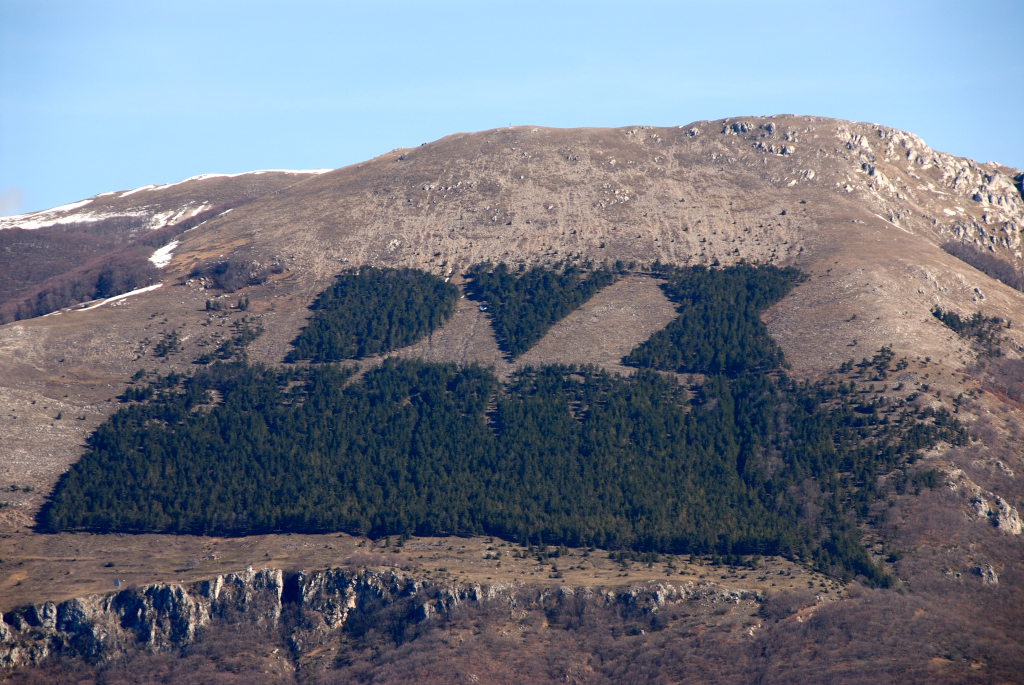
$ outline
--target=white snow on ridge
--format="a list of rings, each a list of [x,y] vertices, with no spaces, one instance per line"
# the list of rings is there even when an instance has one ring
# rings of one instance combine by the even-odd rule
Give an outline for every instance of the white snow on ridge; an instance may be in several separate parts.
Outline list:
[[[151,185],[143,187],[131,192],[137,192],[143,190],[149,191],[160,190],[164,190],[175,186],[193,181],[200,181],[215,178],[236,176],[241,174],[232,175],[220,174],[203,174],[191,177],[190,177],[178,182],[160,185]]]
[[[115,200],[128,197],[138,192],[161,190],[192,181],[200,181],[215,178],[231,178],[240,176],[279,173],[299,175],[316,175],[326,173],[334,169],[287,170],[281,169],[267,169],[235,174],[205,174],[194,176],[178,182],[162,185],[151,184],[122,192],[114,191],[100,193],[88,199],[40,211],[10,216],[0,216],[0,230],[11,228],[36,229],[61,224],[84,222],[94,222],[116,217],[129,217],[146,215],[148,207],[132,206],[122,211],[117,211],[117,205],[105,205],[102,201],[100,207],[108,211],[72,213],[91,203],[96,199],[116,196]],[[154,214],[149,223],[149,228],[156,229],[194,215],[212,207],[208,202],[203,202],[198,208],[192,209],[190,205],[180,209]]]
[[[160,187],[153,184],[150,184],[142,187],[140,187],[123,193],[118,197],[123,198],[129,196],[133,194],[141,191],[154,189]]]
[[[317,175],[333,171],[333,169],[288,170],[282,169],[267,169],[231,174],[222,174],[214,173],[202,174],[187,178],[181,181],[162,185],[151,185],[142,187],[121,195],[122,198],[129,194],[145,190],[149,191],[162,190],[178,185],[194,181],[200,181],[215,178],[232,178],[245,175],[258,175],[270,173],[301,174]]]
[[[95,304],[74,311],[86,311],[100,307],[104,305],[136,295],[155,290],[163,285],[163,283],[159,283],[157,284],[141,288],[125,293],[105,299],[96,304]]]
[[[50,216],[24,221],[7,222],[5,217],[0,219],[0,230],[12,228],[18,228],[30,230],[58,225],[76,223],[96,222],[110,218],[136,216],[140,213],[91,213],[73,214],[57,218]]]
[[[143,217],[148,213],[142,208],[131,211],[117,212],[92,212],[78,213],[57,217],[52,214],[53,210],[37,213],[38,218],[34,215],[23,215],[19,217],[0,217],[0,229],[11,228],[34,229],[62,224],[96,222],[112,218]],[[204,203],[194,210],[190,205],[178,210],[170,210],[162,212],[157,212],[149,216],[146,227],[151,230],[155,230],[197,214],[210,207],[209,203]],[[26,220],[21,217],[31,217]]]
[[[150,256],[149,261],[154,264],[157,268],[164,268],[171,262],[174,249],[180,244],[180,241],[176,240],[158,249]]]
[[[60,213],[69,212],[84,206],[92,202],[92,198],[72,203],[63,205],[49,209],[23,214],[0,217],[0,222],[7,223],[14,220],[27,219],[30,217],[41,217],[45,215]]]
[[[68,212],[84,206],[93,201],[90,199],[84,200],[59,206],[54,208],[33,213],[29,215],[23,215],[25,216],[36,215],[46,213]]]
[[[318,175],[334,171],[334,169],[325,168],[327,169],[288,170],[284,169],[275,169],[259,170],[251,172],[245,172],[248,173],[255,174],[274,173],[297,174],[307,174]]]
[[[74,214],[70,216],[57,216],[72,212],[91,203],[93,199],[89,199],[64,205],[50,209],[18,215],[0,217],[0,230],[8,228],[14,228],[33,229],[60,223],[69,223],[93,220],[85,217],[90,216]]]

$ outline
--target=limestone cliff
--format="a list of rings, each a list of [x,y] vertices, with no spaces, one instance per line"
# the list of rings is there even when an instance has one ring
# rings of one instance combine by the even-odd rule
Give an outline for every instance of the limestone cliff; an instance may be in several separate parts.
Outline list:
[[[286,574],[280,569],[248,570],[239,574],[229,574],[186,586],[159,584],[73,599],[57,604],[49,602],[6,613],[0,620],[0,667],[39,665],[56,654],[106,662],[133,649],[154,652],[180,649],[200,639],[203,629],[226,615],[263,625],[280,623],[284,606],[294,603],[301,611],[302,620],[283,627],[289,634],[288,643],[296,657],[321,645],[357,615],[371,614],[383,606],[402,603],[408,621],[422,621],[446,614],[464,602],[499,602],[514,609],[524,601],[517,593],[518,584],[459,584],[417,579],[400,571],[353,570],[337,569]],[[701,605],[758,602],[761,598],[756,592],[725,589],[711,582],[660,584],[605,591],[589,588],[564,587],[542,591],[533,601],[542,604],[555,596],[571,595],[602,604],[620,604],[647,613],[656,613],[667,604],[695,601]]]

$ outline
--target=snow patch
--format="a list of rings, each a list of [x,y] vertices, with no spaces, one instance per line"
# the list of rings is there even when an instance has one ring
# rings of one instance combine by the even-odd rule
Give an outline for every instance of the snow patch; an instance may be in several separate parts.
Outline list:
[[[125,198],[143,191],[161,190],[192,181],[200,181],[215,178],[230,178],[247,175],[258,175],[272,173],[278,173],[300,175],[316,175],[333,171],[333,169],[288,170],[284,169],[266,169],[234,174],[200,174],[175,183],[161,185],[151,184],[126,191],[111,191],[98,194],[88,199],[36,212],[0,217],[0,230],[11,228],[34,229],[60,224],[83,222],[93,222],[116,217],[138,216],[146,213],[135,207],[128,211],[87,213],[64,216],[91,203],[95,198],[114,196],[118,199]],[[174,210],[154,215],[149,226],[154,229],[176,222],[188,216],[189,207],[185,207],[176,216]],[[213,206],[204,201],[199,207],[192,210],[191,217]]]
[[[142,191],[154,189],[160,186],[152,184],[144,186],[125,192],[118,197],[123,198]]]
[[[125,293],[105,299],[96,304],[91,305],[75,311],[86,311],[100,307],[113,302],[117,301],[136,295],[152,291],[162,286],[163,282],[157,284],[141,288]]]
[[[16,220],[25,219],[32,217],[42,217],[46,215],[69,212],[84,206],[92,202],[92,198],[81,201],[63,205],[49,209],[30,213],[0,217],[4,223],[12,222]]]
[[[145,211],[129,211],[125,212],[96,212],[76,213],[58,217],[50,215],[44,215],[38,218],[22,220],[18,217],[0,217],[0,230],[11,228],[18,228],[30,230],[58,225],[78,223],[91,223],[113,218],[125,218],[145,216]]]
[[[0,229],[13,228],[33,229],[60,223],[70,223],[84,220],[78,215],[59,217],[58,215],[68,213],[85,206],[92,202],[92,198],[46,210],[18,215],[0,217]]]
[[[145,188],[146,191],[164,190],[175,186],[194,181],[200,181],[214,178],[227,177],[231,177],[230,175],[222,174],[203,174],[187,178],[181,181],[167,184],[150,186]]]
[[[173,250],[180,244],[180,241],[176,240],[158,249],[150,256],[149,261],[154,264],[157,268],[164,268],[171,262]]]
[[[91,198],[86,200],[80,201],[63,205],[40,212],[32,213],[35,214],[67,212],[68,212],[84,206],[92,202]]]
[[[185,217],[189,210],[188,205],[179,211],[168,221],[165,223],[170,224],[175,224]]]
[[[251,172],[244,172],[257,175],[261,174],[270,173],[301,174],[308,174],[317,175],[327,173],[334,170],[332,169],[316,169],[298,170],[276,169],[268,169],[264,170],[259,170]],[[239,176],[244,174],[235,174]]]
[[[152,231],[163,227],[172,222],[170,220],[174,214],[174,210],[170,210],[168,211],[154,214],[151,218],[149,227]]]
[[[142,190],[152,191],[159,190],[164,190],[174,186],[194,181],[201,181],[216,178],[233,178],[245,175],[258,175],[270,173],[298,174],[306,174],[317,175],[333,171],[333,169],[320,169],[298,170],[276,169],[267,169],[231,174],[224,174],[214,173],[202,174],[187,178],[181,181],[162,185],[151,185],[131,191],[120,197],[125,197],[125,195]]]

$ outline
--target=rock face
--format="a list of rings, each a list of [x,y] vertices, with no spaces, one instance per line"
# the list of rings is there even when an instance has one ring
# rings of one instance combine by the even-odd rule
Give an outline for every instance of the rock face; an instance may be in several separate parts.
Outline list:
[[[1004,533],[1015,536],[1020,535],[1024,532],[1024,524],[1016,508],[1000,496],[983,489],[967,477],[961,469],[953,469],[948,476],[947,484],[954,492],[962,488],[970,497],[970,505],[975,515],[979,518],[988,520],[995,528]],[[1011,473],[1001,462],[996,462]]]
[[[418,580],[399,571],[347,570],[338,569],[285,575],[279,568],[219,576],[186,586],[160,584],[125,590],[113,594],[72,599],[59,604],[45,603],[5,614],[0,620],[0,667],[38,665],[55,655],[79,657],[92,661],[106,661],[122,655],[130,649],[154,652],[178,650],[196,641],[210,622],[228,615],[262,625],[279,625],[285,605],[296,604],[303,618],[289,627],[289,643],[296,656],[317,648],[333,633],[342,629],[355,617],[367,618],[382,607],[400,604],[407,621],[421,621],[445,614],[465,602],[504,602],[514,609],[519,601],[516,584],[467,585]],[[565,587],[541,592],[536,601],[540,603],[575,594],[595,602],[626,605],[644,612],[656,613],[667,604],[691,601],[704,605],[761,601],[757,592],[728,590],[709,582],[640,586],[617,592]]]
[[[998,576],[991,564],[987,564],[983,566],[979,566],[974,569],[975,574],[981,577],[983,583],[987,585],[997,585],[999,581]]]
[[[115,594],[72,599],[59,604],[47,603],[8,613],[0,621],[0,666],[14,666],[39,663],[55,653],[69,653],[92,660],[106,659],[136,645],[154,651],[169,650],[194,641],[199,630],[213,618],[231,610],[243,612],[258,621],[277,621],[280,616],[283,579],[281,570],[266,570],[219,576],[215,580],[201,582],[189,587],[162,584],[124,590]]]
[[[999,496],[995,496],[991,504],[982,498],[979,498],[978,506],[989,518],[994,526],[1001,531],[1013,535],[1020,535],[1024,529],[1021,519],[1016,509]]]

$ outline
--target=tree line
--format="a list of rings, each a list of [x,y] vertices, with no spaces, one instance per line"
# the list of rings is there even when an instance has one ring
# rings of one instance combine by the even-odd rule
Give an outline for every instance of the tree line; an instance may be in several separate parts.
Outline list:
[[[947,327],[956,332],[959,337],[969,340],[976,345],[982,356],[995,357],[1001,354],[1000,346],[1003,340],[1003,320],[998,317],[986,317],[979,311],[967,319],[950,310],[943,310],[936,305],[931,311],[932,315]],[[1006,322],[1006,328],[1010,328],[1011,322]]]

